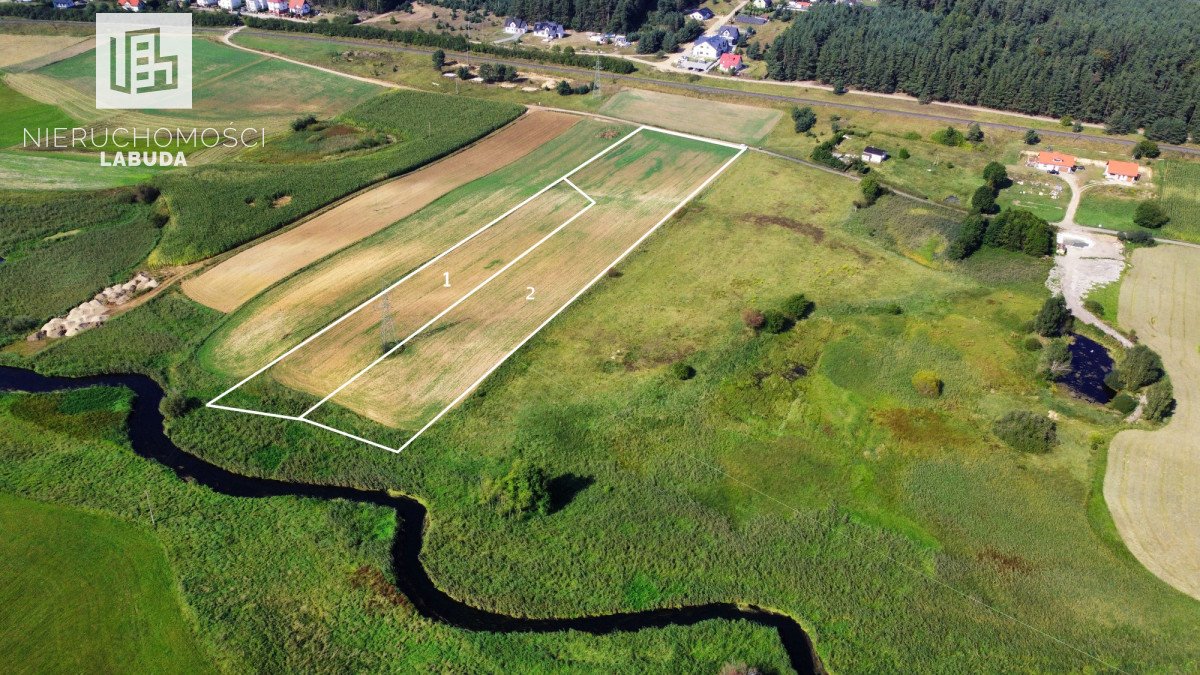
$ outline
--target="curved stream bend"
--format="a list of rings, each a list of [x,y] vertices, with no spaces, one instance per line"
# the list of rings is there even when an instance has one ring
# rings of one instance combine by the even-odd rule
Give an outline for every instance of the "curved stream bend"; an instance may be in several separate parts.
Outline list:
[[[385,506],[397,511],[398,531],[391,548],[396,585],[421,615],[459,628],[492,632],[552,632],[570,630],[599,634],[675,625],[687,626],[711,619],[745,620],[777,630],[794,669],[800,673],[824,673],[806,633],[792,618],[756,607],[722,603],[579,618],[522,618],[486,611],[458,601],[437,588],[420,561],[426,508],[414,499],[347,487],[315,485],[244,476],[227,470],[182,451],[165,435],[159,405],[164,393],[155,381],[143,375],[113,375],[73,378],[44,376],[25,369],[0,366],[0,390],[46,392],[100,385],[128,387],[137,395],[128,419],[128,434],[135,453],[172,469],[180,478],[191,479],[219,493],[236,497],[294,496],[321,499],[342,499]]]

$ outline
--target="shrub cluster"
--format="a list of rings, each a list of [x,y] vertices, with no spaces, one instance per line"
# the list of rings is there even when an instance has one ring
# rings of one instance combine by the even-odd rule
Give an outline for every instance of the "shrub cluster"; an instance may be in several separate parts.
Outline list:
[[[1057,442],[1056,423],[1048,418],[1028,411],[1016,410],[1006,414],[993,424],[993,433],[1001,440],[1012,448],[1021,452],[1040,453],[1048,452]]]

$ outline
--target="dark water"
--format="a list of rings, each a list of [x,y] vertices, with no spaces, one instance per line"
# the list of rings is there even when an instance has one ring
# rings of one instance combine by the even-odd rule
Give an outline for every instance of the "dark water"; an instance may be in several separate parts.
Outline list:
[[[182,451],[163,433],[163,418],[158,408],[164,393],[154,380],[141,375],[113,375],[76,378],[48,377],[23,369],[0,366],[0,390],[45,392],[99,385],[124,386],[137,394],[128,422],[130,442],[136,454],[169,467],[182,479],[190,479],[222,494],[239,497],[295,496],[322,499],[341,499],[384,506],[397,511],[397,534],[392,546],[392,562],[398,588],[422,616],[462,629],[502,633],[511,632],[541,633],[574,630],[598,635],[674,625],[686,626],[713,619],[742,620],[776,629],[794,669],[801,673],[824,673],[823,669],[803,628],[790,617],[756,607],[719,603],[618,614],[559,619],[533,619],[505,615],[473,607],[449,596],[434,585],[420,559],[426,515],[425,507],[412,498],[391,496],[384,492],[256,478],[234,473]]]
[[[1106,404],[1112,400],[1116,393],[1104,383],[1104,378],[1113,370],[1114,364],[1113,359],[1102,345],[1082,335],[1072,334],[1073,339],[1069,347],[1071,358],[1071,372],[1065,375],[1058,380],[1076,395],[1099,404]]]

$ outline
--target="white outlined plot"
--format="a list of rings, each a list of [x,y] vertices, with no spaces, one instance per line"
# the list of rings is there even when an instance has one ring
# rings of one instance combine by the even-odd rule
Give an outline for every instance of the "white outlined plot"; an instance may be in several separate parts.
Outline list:
[[[543,188],[230,387],[207,404],[211,408],[304,422],[394,453],[403,450],[475,390],[489,376],[540,331],[718,177],[746,150],[745,146],[641,125]],[[425,286],[437,286],[436,310],[421,315],[422,322],[398,331],[404,338],[391,341],[368,363],[347,374],[339,374],[334,387],[323,389],[316,403],[295,415],[221,404],[222,399],[290,357],[299,365],[307,355],[292,356],[321,339],[338,341],[341,334],[358,334],[347,327],[366,323],[373,314],[362,311],[392,291],[429,293]],[[341,404],[380,384],[381,374],[388,370],[390,387],[406,392],[431,384],[394,377],[406,373],[404,361],[414,359],[412,348],[419,352],[431,339],[441,339],[462,352],[452,364],[467,363],[471,367],[440,385],[438,410],[428,419],[402,428],[417,429],[398,447],[339,429],[314,416],[329,400]],[[688,194],[676,202],[678,193],[667,202],[655,191],[656,201],[641,214],[648,223],[651,212],[657,221],[643,232],[629,225],[616,236],[608,236],[564,284],[542,285],[542,277],[527,276],[544,267],[556,252],[574,253],[589,246],[589,233],[611,231],[623,225],[614,196],[607,213],[592,212],[598,201],[587,191],[624,167],[627,173],[650,165],[644,154],[658,152],[657,165],[661,167],[667,136],[719,147],[719,152],[707,151],[706,161],[686,168]],[[511,235],[510,251],[488,265],[486,277],[475,268],[473,274],[446,273],[437,265],[473,255],[487,240]],[[455,328],[497,304],[519,299],[522,324],[515,320],[502,327]],[[351,404],[350,409],[389,426],[396,426]],[[486,342],[491,350],[470,350],[477,342]],[[536,227],[513,224],[523,218],[538,223]],[[433,338],[442,331],[451,336],[457,330],[461,337]],[[641,178],[648,180],[654,171],[648,169]],[[506,226],[526,239],[506,233]]]

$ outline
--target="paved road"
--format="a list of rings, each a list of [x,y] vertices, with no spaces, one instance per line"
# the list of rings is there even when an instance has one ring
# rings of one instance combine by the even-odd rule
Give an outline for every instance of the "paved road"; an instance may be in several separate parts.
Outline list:
[[[777,102],[832,107],[866,112],[890,114],[910,118],[964,125],[975,121],[984,128],[1023,132],[1029,127],[1022,125],[980,121],[948,115],[898,110],[886,107],[812,99],[790,95],[738,90],[702,84],[661,80],[631,75],[603,73],[604,78],[632,84],[652,85],[704,94],[742,97]],[[250,32],[279,39],[322,42],[353,47],[418,54],[430,54],[435,50],[384,42],[330,37],[318,35],[256,30]],[[551,64],[533,63],[472,53],[470,57],[476,61],[565,74],[590,81],[594,76],[594,70]],[[1076,138],[1080,134],[1052,129],[1039,129],[1038,133],[1044,138]],[[1160,148],[1200,158],[1200,148],[1160,144]],[[1136,141],[1121,138],[1088,136],[1092,140],[1128,147],[1135,145]]]

